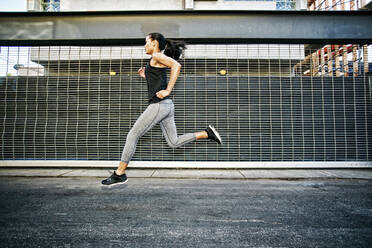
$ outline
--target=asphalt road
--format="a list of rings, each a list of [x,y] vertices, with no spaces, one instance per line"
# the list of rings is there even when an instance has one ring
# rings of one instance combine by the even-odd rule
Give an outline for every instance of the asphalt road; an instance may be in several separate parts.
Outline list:
[[[174,247],[349,247],[371,247],[372,241],[372,180],[250,180],[196,180],[166,179],[130,179],[122,188],[102,189],[99,183],[102,178],[27,178],[1,177],[0,182],[0,247]]]

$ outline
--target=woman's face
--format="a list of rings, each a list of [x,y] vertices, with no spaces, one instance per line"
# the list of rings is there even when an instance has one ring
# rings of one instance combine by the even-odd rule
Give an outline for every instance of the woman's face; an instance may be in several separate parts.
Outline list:
[[[150,37],[151,36],[146,36],[146,43],[144,47],[145,47],[145,50],[146,54],[152,54],[154,49],[154,43]]]

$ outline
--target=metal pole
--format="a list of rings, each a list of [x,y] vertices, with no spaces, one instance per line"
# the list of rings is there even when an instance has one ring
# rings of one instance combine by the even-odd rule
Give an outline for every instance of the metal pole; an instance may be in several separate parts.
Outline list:
[[[364,70],[364,74],[368,73],[369,72],[368,61],[368,45],[366,44],[364,45],[363,46],[363,56]]]
[[[340,75],[341,67],[340,69],[339,53],[339,49],[340,49],[339,45],[335,45],[335,63],[336,77],[339,77]]]
[[[343,60],[344,76],[347,77],[348,75],[348,64],[347,53],[348,55],[347,46],[345,45],[343,45],[342,56]]]
[[[325,74],[325,57],[324,48],[323,46],[320,50],[321,62],[321,75],[324,76]]]
[[[357,45],[353,45],[352,48],[353,65],[353,75],[356,76],[358,75],[358,62],[357,53],[358,47]]]
[[[328,63],[328,76],[332,76],[333,74],[333,68],[332,64],[333,60],[332,52],[331,48],[332,50],[332,46],[330,45],[327,46]]]

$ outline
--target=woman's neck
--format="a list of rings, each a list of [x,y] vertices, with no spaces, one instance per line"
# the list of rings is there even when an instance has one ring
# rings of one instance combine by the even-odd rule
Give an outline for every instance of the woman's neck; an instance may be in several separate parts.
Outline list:
[[[155,48],[151,54],[151,56],[155,53],[159,53],[160,51],[160,49],[159,48]]]

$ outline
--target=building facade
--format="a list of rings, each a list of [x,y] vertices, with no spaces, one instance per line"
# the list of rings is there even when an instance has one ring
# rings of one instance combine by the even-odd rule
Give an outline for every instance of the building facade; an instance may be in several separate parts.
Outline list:
[[[214,124],[222,133],[225,145],[220,147],[206,142],[193,143],[176,150],[168,148],[158,127],[154,128],[139,141],[134,161],[222,162],[255,163],[260,166],[268,162],[315,162],[370,163],[372,149],[370,44],[236,44],[227,42],[218,44],[190,44],[181,59],[182,71],[172,95],[177,107],[176,120],[179,133],[201,130],[209,123]],[[146,83],[137,76],[138,68],[145,66],[149,59],[141,46],[35,46],[31,47],[2,47],[1,52],[8,59],[0,65],[7,72],[0,80],[1,96],[4,102],[0,108],[2,115],[2,141],[1,160],[118,160],[128,132],[136,119],[146,106]],[[35,7],[29,11],[52,10],[66,11],[181,10],[232,9],[277,10],[281,8],[279,3],[286,3],[286,9],[296,9],[323,10],[324,1],[295,2],[261,1],[136,1],[61,1],[49,1],[54,7]],[[338,9],[340,2],[334,2],[332,9]],[[11,68],[17,70],[14,75],[9,74]],[[154,31],[166,33],[167,29]],[[326,1],[329,10],[331,1]],[[357,8],[349,4],[350,9]]]

